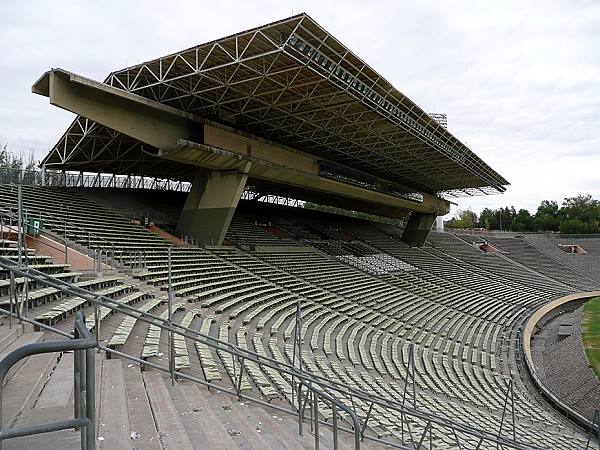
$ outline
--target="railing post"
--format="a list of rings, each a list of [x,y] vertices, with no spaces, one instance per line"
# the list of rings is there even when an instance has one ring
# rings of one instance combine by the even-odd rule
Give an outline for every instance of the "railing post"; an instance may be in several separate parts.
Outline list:
[[[172,324],[172,261],[171,248],[169,245],[168,250],[168,322],[170,328]],[[174,350],[174,340],[173,331],[170,329],[168,333],[169,343],[168,347],[169,351],[169,369],[171,377],[171,382],[173,386],[175,383],[175,373]]]
[[[314,430],[314,436],[315,444],[314,446],[315,450],[319,450],[320,445],[319,438],[319,429],[318,406],[318,396],[317,391],[313,390],[313,408]]]
[[[64,240],[64,263],[67,264],[68,264],[68,246],[66,240]]]
[[[333,424],[332,422],[333,440],[334,450],[338,450],[338,434],[337,413],[337,408],[334,402],[331,403],[333,416],[332,418]]]
[[[74,418],[80,418],[80,400],[81,402],[80,390],[81,380],[80,382],[81,368],[81,356],[79,350],[74,350],[73,376],[74,390]],[[78,331],[75,327],[74,332],[74,339],[78,339],[79,335]]]
[[[9,303],[9,310],[11,314],[9,316],[9,329],[12,329],[12,322],[13,304],[13,300],[16,291],[15,280],[14,272],[10,270],[10,274]]]
[[[80,374],[79,381],[80,379],[79,416],[77,417],[84,417],[86,413],[86,407],[85,402],[87,399],[87,367],[86,354],[85,350],[79,350],[80,356]],[[82,449],[86,449],[87,437],[87,427],[81,427],[80,431],[81,433],[81,445]]]
[[[298,431],[300,436],[304,435],[303,434],[303,418],[302,397],[302,383],[301,380],[298,384],[298,423],[299,429]],[[292,391],[294,388],[294,386],[292,386]]]
[[[99,306],[97,302],[95,302],[94,305],[94,325],[96,342],[98,343],[99,341],[100,333],[99,326],[100,328],[99,311]],[[100,352],[100,350],[98,347],[98,352]]]
[[[86,394],[85,396],[86,416],[89,420],[86,431],[86,450],[94,450],[96,447],[96,423],[95,416],[96,412],[95,397],[95,353],[93,348],[89,348],[85,350],[84,349],[86,361]]]
[[[28,311],[29,286],[29,278],[25,277],[24,282],[24,302],[23,306],[22,306],[25,312],[24,317],[27,317]]]

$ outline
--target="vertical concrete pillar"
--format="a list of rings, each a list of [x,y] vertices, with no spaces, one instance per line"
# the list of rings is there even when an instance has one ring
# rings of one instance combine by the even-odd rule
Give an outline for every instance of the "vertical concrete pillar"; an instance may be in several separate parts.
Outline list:
[[[246,183],[250,166],[249,161],[243,170],[227,171],[220,171],[198,168],[177,225],[176,233],[181,236],[189,236],[202,243],[209,245],[221,245],[226,233]]]
[[[410,246],[415,246],[422,247],[425,242],[435,220],[438,214],[433,213],[421,213],[412,211],[402,236],[402,240]]]

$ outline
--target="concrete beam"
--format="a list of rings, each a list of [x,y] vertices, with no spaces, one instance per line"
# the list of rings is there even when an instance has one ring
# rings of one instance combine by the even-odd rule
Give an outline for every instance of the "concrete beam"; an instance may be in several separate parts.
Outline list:
[[[156,148],[166,148],[176,145],[178,139],[187,139],[202,143],[203,126],[201,120],[192,115],[154,101],[60,69],[46,72],[32,87],[33,92],[48,97],[51,104],[80,115],[127,135]]]
[[[202,244],[211,245],[221,245],[224,239],[248,177],[247,173],[250,167],[250,163],[246,163],[242,170],[220,171],[198,168],[190,191],[188,195],[177,225],[176,233],[181,236],[190,236]]]
[[[424,244],[435,220],[437,216],[435,213],[424,213],[412,211],[402,236],[402,240],[409,245],[412,246],[422,247]]]
[[[217,169],[235,169],[248,160],[252,165],[249,174],[250,178],[272,182],[345,198],[356,202],[353,208],[370,212],[380,211],[382,215],[397,217],[393,212],[411,210],[439,215],[448,213],[451,205],[445,200],[429,194],[423,194],[423,202],[418,202],[397,196],[364,188],[360,186],[320,176],[318,170],[318,159],[314,156],[256,141],[239,142],[237,136],[228,143],[223,137],[231,132],[218,130],[219,138],[215,140],[215,128],[205,126],[204,138],[215,146],[201,144],[180,140],[178,146],[158,152],[159,157],[186,164]],[[228,150],[221,150],[224,146]]]
[[[57,68],[43,75],[33,87],[33,92],[50,97],[50,103],[73,112],[132,137],[157,149],[159,157],[206,169],[223,170],[238,169],[246,162],[253,163],[247,176],[254,178],[341,197],[356,202],[354,210],[379,211],[390,217],[397,217],[397,211],[411,210],[429,214],[445,215],[451,207],[448,201],[423,192],[423,202],[418,202],[365,188],[361,186],[319,176],[319,161],[323,159],[199,117],[148,99]]]

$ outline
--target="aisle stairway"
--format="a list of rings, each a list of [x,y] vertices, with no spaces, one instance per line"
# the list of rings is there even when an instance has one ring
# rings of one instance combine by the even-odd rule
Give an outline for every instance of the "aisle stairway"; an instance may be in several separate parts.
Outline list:
[[[99,449],[115,450],[130,449],[185,449],[196,450],[245,449],[277,449],[298,450],[314,448],[314,436],[306,423],[304,436],[299,436],[297,424],[294,417],[282,415],[275,410],[269,411],[218,391],[211,392],[192,382],[180,381],[172,385],[168,374],[154,370],[141,372],[138,364],[119,359],[105,359],[103,353],[97,353],[96,360],[97,435]],[[73,353],[66,352],[37,355],[24,360],[11,371],[3,388],[3,428],[19,427],[69,419],[73,417]],[[56,432],[11,439],[4,442],[4,449],[35,449],[58,450],[79,448],[80,433],[71,429]],[[34,332],[29,326],[1,323],[0,328],[0,358],[22,345],[57,338],[46,332]],[[332,433],[325,427],[320,428],[320,444],[323,449],[332,449]],[[339,449],[350,449],[347,438],[341,437]],[[367,448],[379,448],[368,444]]]

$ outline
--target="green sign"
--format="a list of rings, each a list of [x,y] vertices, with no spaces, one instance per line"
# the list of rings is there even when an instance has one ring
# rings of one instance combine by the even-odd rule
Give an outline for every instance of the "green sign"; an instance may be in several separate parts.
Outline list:
[[[43,229],[43,222],[41,219],[33,218],[29,218],[28,221],[28,234],[33,235],[38,235]]]

